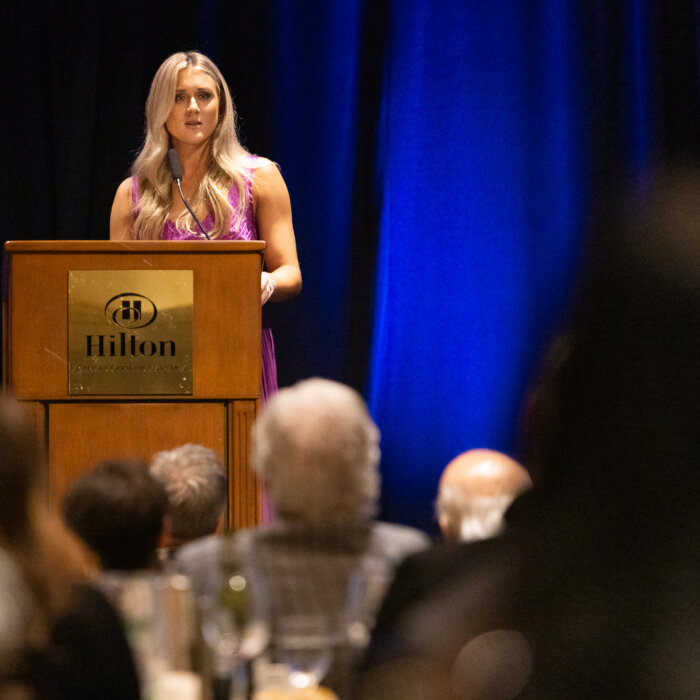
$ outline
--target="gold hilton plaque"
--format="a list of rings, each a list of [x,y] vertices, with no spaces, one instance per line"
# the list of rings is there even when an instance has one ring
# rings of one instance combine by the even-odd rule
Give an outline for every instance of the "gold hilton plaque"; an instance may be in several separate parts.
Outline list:
[[[191,270],[69,270],[68,311],[69,394],[110,395],[193,394],[193,274]]]

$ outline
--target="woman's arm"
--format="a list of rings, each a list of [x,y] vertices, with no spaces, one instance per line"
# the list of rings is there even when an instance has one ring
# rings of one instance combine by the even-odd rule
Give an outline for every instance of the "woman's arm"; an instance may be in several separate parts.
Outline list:
[[[135,238],[133,230],[132,201],[132,179],[128,178],[120,184],[117,190],[112,207],[110,221],[110,240],[127,240]]]
[[[270,298],[274,301],[280,301],[297,295],[301,291],[302,281],[297,253],[292,221],[291,204],[287,188],[277,166],[271,162],[267,162],[254,170],[252,189],[258,237],[266,242],[266,249],[264,255],[266,271],[274,278],[274,290]],[[264,291],[266,285],[265,274],[260,285]]]

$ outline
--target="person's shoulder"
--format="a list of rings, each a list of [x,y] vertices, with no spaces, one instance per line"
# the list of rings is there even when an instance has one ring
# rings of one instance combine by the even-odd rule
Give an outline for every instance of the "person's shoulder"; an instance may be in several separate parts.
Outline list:
[[[136,180],[133,176],[122,181],[118,187],[115,195],[110,216],[110,239],[115,240],[126,240],[136,238],[134,230],[133,232],[134,215],[138,209],[138,204],[139,194],[135,186]]]
[[[397,576],[405,577],[414,580],[418,577],[424,578],[428,575],[435,578],[447,577],[459,572],[465,564],[471,559],[468,546],[461,543],[438,541],[423,549],[414,551],[403,560],[397,570]]]
[[[220,571],[220,562],[222,547],[223,535],[213,535],[198,539],[183,545],[175,554],[169,565],[172,571],[185,575],[189,580],[196,596],[214,594],[219,587]]]
[[[241,529],[229,535],[229,546],[242,557],[245,557],[267,528],[264,526],[258,526]]]
[[[376,521],[373,525],[374,532],[383,537],[387,537],[391,539],[399,539],[407,541],[420,543],[424,547],[430,545],[431,541],[428,535],[423,531],[411,526],[380,521]]]
[[[213,566],[218,566],[223,556],[228,552],[230,548],[234,548],[239,554],[244,554],[251,545],[255,535],[259,528],[251,528],[224,535],[216,534],[196,539],[181,546],[174,556],[175,569],[194,579],[200,576]]]
[[[139,698],[139,687],[137,673],[119,613],[100,589],[90,583],[79,583],[74,586],[70,606],[55,621],[51,631],[52,650],[40,662],[40,686],[47,682],[52,690],[59,689],[58,695],[77,699],[95,697],[115,699]],[[53,692],[47,696],[42,689],[39,697],[54,697]]]
[[[256,174],[260,171],[273,169],[278,170],[279,166],[273,161],[266,157],[252,154],[247,156],[245,161],[249,168]]]
[[[175,554],[175,560],[178,565],[194,564],[207,560],[218,557],[221,546],[221,535],[212,535],[196,539],[181,546]]]
[[[90,615],[96,615],[103,614],[112,616],[113,608],[106,595],[99,586],[92,582],[79,582],[72,587],[73,605],[66,614],[66,616],[77,613],[82,617],[86,610],[90,610]]]
[[[259,156],[251,156],[248,160],[253,187],[255,191],[260,192],[265,189],[274,191],[274,188],[284,187],[284,181],[278,164],[270,159]]]
[[[122,181],[119,185],[117,189],[117,196],[127,196],[131,197],[134,187],[135,181],[133,176],[130,176]]]
[[[131,176],[122,181],[118,187],[115,196],[115,206],[119,206],[124,212],[131,210],[138,200],[139,196],[138,185],[135,177]]]
[[[383,556],[395,561],[399,561],[410,554],[427,549],[431,544],[431,540],[425,532],[409,526],[383,522],[375,522],[372,528],[373,548],[378,549]]]
[[[196,584],[200,583],[199,579],[206,578],[210,570],[218,567],[220,559],[223,535],[212,535],[194,540],[181,546],[175,554],[172,560],[175,570],[184,574]]]

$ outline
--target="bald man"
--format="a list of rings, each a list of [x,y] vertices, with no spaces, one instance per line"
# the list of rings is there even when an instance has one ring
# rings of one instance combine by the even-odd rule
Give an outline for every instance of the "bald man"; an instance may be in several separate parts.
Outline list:
[[[457,456],[446,466],[439,481],[436,505],[436,513],[444,541],[425,551],[406,557],[398,568],[379,612],[368,650],[362,662],[355,699],[369,697],[366,685],[373,686],[376,669],[391,663],[398,654],[407,651],[401,648],[405,626],[424,602],[449,586],[453,580],[472,565],[475,543],[492,538],[504,530],[504,514],[515,499],[531,487],[530,477],[523,467],[505,454],[489,449],[472,449]]]
[[[495,536],[503,530],[503,515],[516,497],[531,487],[532,483],[528,473],[520,464],[505,454],[489,449],[472,449],[461,454],[451,461],[444,470],[439,482],[436,510],[437,519],[444,538],[449,541],[471,542]]]

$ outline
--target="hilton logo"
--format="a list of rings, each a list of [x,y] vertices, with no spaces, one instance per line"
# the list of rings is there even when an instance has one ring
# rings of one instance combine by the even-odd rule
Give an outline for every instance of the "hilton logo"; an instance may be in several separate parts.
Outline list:
[[[154,303],[143,295],[132,293],[122,293],[111,298],[105,306],[105,316],[117,326],[129,329],[141,328],[153,323],[157,315],[157,309]]]
[[[133,333],[120,332],[115,335],[86,335],[86,355],[102,357],[106,356],[115,357],[137,356],[148,357],[175,357],[175,340],[140,340]],[[156,306],[148,297],[134,293],[121,293],[111,298],[104,307],[104,313],[109,321],[118,326],[129,330],[143,328],[153,323],[158,313]]]

